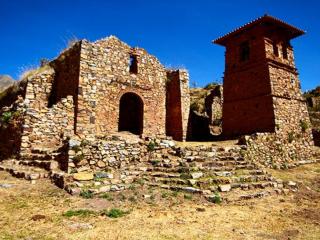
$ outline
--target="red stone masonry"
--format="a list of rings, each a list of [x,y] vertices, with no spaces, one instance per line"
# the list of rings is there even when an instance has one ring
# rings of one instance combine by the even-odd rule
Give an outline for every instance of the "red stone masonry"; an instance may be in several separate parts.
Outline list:
[[[274,132],[276,127],[280,124],[283,113],[283,108],[274,103],[284,100],[284,104],[288,106],[295,101],[299,101],[296,111],[292,112],[285,111],[286,118],[292,118],[299,112],[306,112],[306,108],[301,95],[300,84],[297,71],[294,64],[293,51],[289,40],[303,34],[304,32],[275,18],[268,16],[264,16],[214,41],[216,43],[226,47],[226,62],[224,80],[223,132],[224,135],[229,136],[245,134],[249,134],[257,132]],[[308,122],[308,114],[303,118]]]

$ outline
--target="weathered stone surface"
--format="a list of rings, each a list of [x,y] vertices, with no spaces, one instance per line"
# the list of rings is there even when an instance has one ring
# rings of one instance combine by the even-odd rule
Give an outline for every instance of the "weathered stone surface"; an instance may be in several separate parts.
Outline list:
[[[223,185],[219,185],[219,190],[222,192],[227,192],[231,190],[231,185],[230,184],[227,184]]]
[[[73,178],[78,181],[84,181],[93,180],[94,176],[93,173],[79,172],[81,173],[77,173],[73,174]]]
[[[203,175],[203,173],[201,172],[194,172],[190,173],[190,174],[193,179],[197,179],[202,177]]]

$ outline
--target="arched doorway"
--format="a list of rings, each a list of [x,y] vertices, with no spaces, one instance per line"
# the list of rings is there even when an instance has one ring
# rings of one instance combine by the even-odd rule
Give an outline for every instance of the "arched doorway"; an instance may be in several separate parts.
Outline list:
[[[134,134],[138,134],[138,135],[142,134],[143,130],[143,102],[141,98],[137,94],[130,92],[123,94],[121,98],[120,99],[119,120],[119,131],[128,131]]]

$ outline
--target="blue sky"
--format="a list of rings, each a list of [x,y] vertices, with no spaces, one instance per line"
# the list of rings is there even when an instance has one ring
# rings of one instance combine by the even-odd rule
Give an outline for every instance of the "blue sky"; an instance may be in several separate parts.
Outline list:
[[[115,1],[83,0],[19,0],[0,0],[0,74],[8,74],[17,79],[22,70],[31,66],[37,65],[41,58],[53,59],[66,45],[69,39],[74,37],[87,39],[93,41],[111,35],[115,35],[132,46],[139,46],[156,56],[165,66],[180,67],[186,67],[190,74],[190,81],[200,86],[213,81],[221,81],[224,69],[224,48],[211,43],[212,40],[266,13],[274,16],[307,31],[307,34],[292,41],[295,51],[296,63],[299,71],[303,89],[308,90],[320,84],[320,24],[319,17],[320,1],[312,0],[308,1],[246,0],[237,1],[191,0],[161,0],[157,1],[147,0],[119,0]]]

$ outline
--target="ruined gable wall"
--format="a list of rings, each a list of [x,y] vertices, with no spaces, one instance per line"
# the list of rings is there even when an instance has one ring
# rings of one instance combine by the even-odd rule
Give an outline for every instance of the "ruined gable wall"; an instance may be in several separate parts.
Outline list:
[[[82,136],[95,134],[104,135],[110,132],[118,131],[119,111],[119,105],[121,96],[127,92],[133,92],[139,95],[144,103],[144,125],[143,134],[148,135],[165,134],[165,90],[166,74],[164,68],[154,56],[148,54],[145,50],[138,48],[132,48],[114,37],[110,37],[93,43],[83,42],[82,45],[80,67],[80,86],[78,99],[79,102],[77,132]],[[129,72],[129,62],[131,53],[137,56],[138,64],[138,74],[133,74]]]
[[[75,105],[77,101],[79,78],[80,52],[81,46],[81,41],[79,41],[61,53],[59,57],[50,63],[50,67],[51,65],[55,71],[54,78],[52,85],[52,89],[49,98],[49,106],[57,103],[63,98],[65,98],[70,95],[75,99]]]

